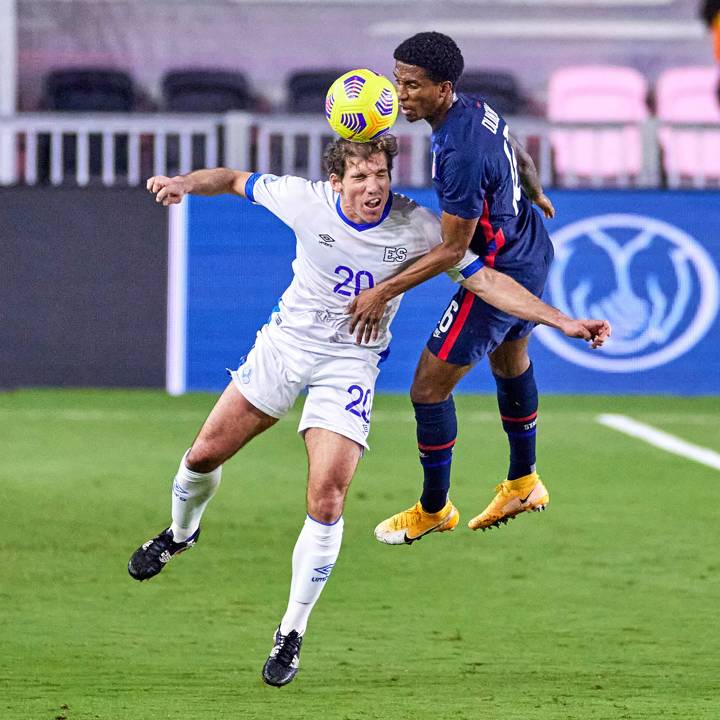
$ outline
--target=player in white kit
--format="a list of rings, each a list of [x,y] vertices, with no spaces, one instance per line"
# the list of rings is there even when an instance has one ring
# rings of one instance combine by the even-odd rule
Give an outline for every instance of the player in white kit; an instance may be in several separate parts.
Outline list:
[[[396,138],[386,135],[364,145],[336,139],[325,152],[329,182],[311,182],[301,178],[218,169],[196,171],[185,176],[149,178],[147,188],[165,205],[180,202],[186,193],[209,195],[233,193],[266,207],[294,230],[297,241],[294,277],[267,324],[258,332],[255,344],[237,370],[181,462],[172,487],[172,525],[137,549],[127,564],[131,577],[144,581],[159,573],[173,556],[191,547],[199,537],[201,516],[220,483],[222,464],[254,437],[269,428],[291,408],[302,390],[308,390],[298,430],[305,440],[309,461],[306,518],[293,552],[290,599],[262,673],[265,682],[279,687],[291,681],[297,672],[301,647],[309,615],[335,565],[342,540],[344,496],[367,443],[378,364],[391,339],[388,327],[402,298],[390,302],[376,339],[360,345],[349,331],[348,303],[362,291],[401,271],[440,242],[439,222],[431,212],[407,198],[390,192],[391,161],[397,152]],[[477,257],[469,252],[449,274],[489,302],[533,320],[559,326],[568,335],[585,338],[588,328],[538,300],[510,278],[487,268],[478,269]]]

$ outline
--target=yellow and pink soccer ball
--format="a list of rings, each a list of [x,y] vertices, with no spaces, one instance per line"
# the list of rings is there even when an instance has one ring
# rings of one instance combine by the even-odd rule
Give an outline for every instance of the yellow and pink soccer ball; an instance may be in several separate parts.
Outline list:
[[[357,69],[348,72],[340,77],[331,85],[326,96],[325,111],[326,117],[332,129],[343,138],[357,142],[366,142],[387,132],[395,122],[398,111],[398,98],[392,83],[384,76],[368,69]]]

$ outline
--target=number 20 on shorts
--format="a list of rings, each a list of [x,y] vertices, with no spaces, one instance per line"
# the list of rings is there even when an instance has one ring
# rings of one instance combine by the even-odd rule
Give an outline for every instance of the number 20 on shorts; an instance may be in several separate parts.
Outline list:
[[[359,385],[351,385],[347,390],[352,399],[345,407],[345,410],[356,416],[361,418],[364,422],[369,424],[370,418],[371,398],[372,394],[370,389],[365,389]]]

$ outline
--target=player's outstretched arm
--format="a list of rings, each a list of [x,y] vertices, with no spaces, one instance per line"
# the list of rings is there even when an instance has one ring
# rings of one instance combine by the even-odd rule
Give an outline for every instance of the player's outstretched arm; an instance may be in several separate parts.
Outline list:
[[[478,222],[478,218],[469,220],[443,212],[441,220],[442,242],[403,271],[372,288],[362,291],[349,305],[347,311],[350,316],[350,333],[355,333],[357,344],[366,343],[377,338],[387,302],[413,287],[438,274],[447,270],[462,260],[469,245]]]
[[[512,134],[509,134],[510,143],[515,153],[518,165],[518,171],[523,189],[533,203],[537,205],[543,212],[545,218],[550,219],[555,216],[555,209],[550,200],[544,193],[534,161],[521,144]]]
[[[149,192],[155,194],[156,202],[161,203],[165,206],[180,203],[185,195],[189,193],[209,196],[221,194],[235,194],[245,198],[245,185],[251,173],[243,171],[237,171],[225,168],[197,170],[186,175],[181,175],[171,178],[160,175],[149,178],[146,185]]]
[[[593,348],[601,347],[611,334],[611,327],[607,320],[585,319],[573,319],[535,296],[509,276],[490,268],[484,267],[460,283],[466,288],[491,305],[518,318],[560,329],[567,336],[587,340]]]

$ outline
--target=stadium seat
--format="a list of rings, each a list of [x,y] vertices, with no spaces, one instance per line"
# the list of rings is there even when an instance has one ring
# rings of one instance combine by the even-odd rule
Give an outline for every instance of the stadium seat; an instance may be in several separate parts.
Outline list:
[[[527,101],[521,91],[516,77],[511,73],[505,71],[479,70],[468,70],[463,73],[458,84],[458,92],[465,94],[484,98],[492,108],[502,115],[512,115],[523,114],[527,107]]]
[[[330,85],[350,68],[345,69],[336,69],[308,70],[297,72],[291,75],[288,81],[288,111],[292,113],[313,113],[324,112],[325,98]]]
[[[66,112],[130,112],[137,109],[138,93],[131,76],[124,71],[112,68],[87,67],[57,69],[50,72],[44,80],[40,109],[47,111]],[[40,135],[38,142],[38,174],[41,182],[49,178],[50,136]],[[75,138],[67,136],[62,139],[63,168],[66,174],[73,175],[76,170],[77,148]],[[100,137],[94,136],[89,139],[89,164],[91,176],[100,175],[102,153]],[[119,175],[127,171],[127,156],[128,140],[126,135],[117,135],[115,141],[115,166]]]
[[[136,94],[132,78],[124,71],[107,68],[75,68],[71,69],[58,69],[50,72],[45,79],[41,106],[43,110],[56,111],[97,112],[129,112],[135,109]]]
[[[717,125],[717,130],[705,129],[679,128],[661,124],[658,130],[658,136],[662,152],[664,170],[672,187],[691,181],[702,184],[708,181],[715,183],[720,182],[720,108],[716,94],[718,71],[714,66],[688,66],[669,69],[661,74],[656,84],[656,114],[661,123],[697,123]]]
[[[232,110],[253,110],[255,105],[255,100],[246,77],[243,73],[229,70],[197,69],[181,69],[167,72],[161,82],[164,108],[172,112],[197,112],[220,113]]]
[[[647,98],[648,87],[646,79],[633,68],[613,66],[572,66],[556,71],[550,78],[548,90],[548,119],[555,123],[627,123],[626,127],[553,130],[550,137],[554,153],[555,172],[562,178],[575,177],[620,181],[637,177],[642,169],[642,139],[639,124],[648,117]]]

